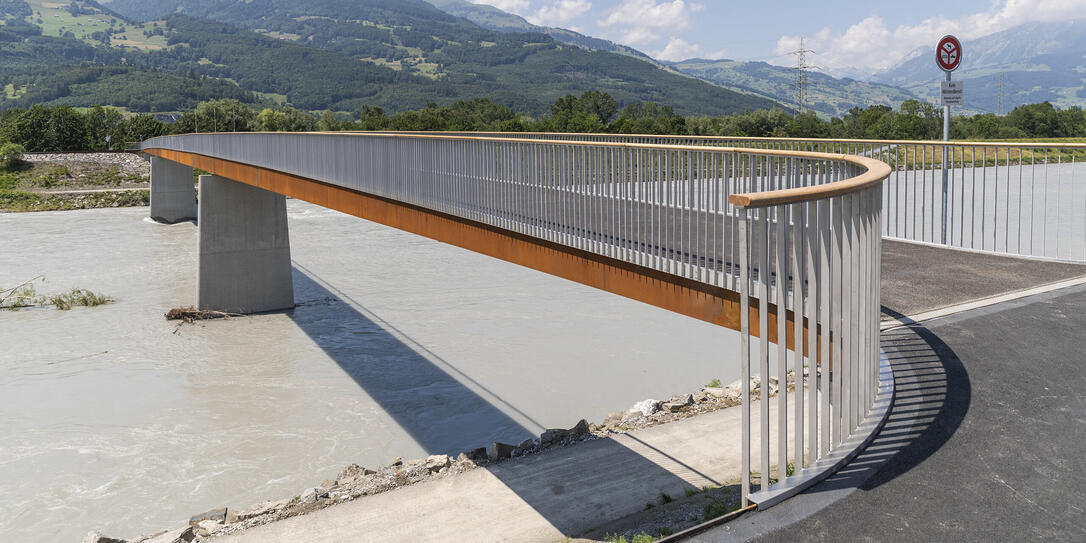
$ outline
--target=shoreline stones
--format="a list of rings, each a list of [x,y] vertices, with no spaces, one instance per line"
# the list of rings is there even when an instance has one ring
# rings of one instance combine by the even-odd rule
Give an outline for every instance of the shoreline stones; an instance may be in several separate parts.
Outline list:
[[[388,466],[374,470],[353,463],[341,469],[336,479],[323,481],[320,486],[309,488],[293,499],[263,502],[240,512],[227,508],[214,509],[192,517],[188,527],[126,541],[130,543],[187,543],[225,535],[318,510],[334,504],[384,492],[428,480],[456,475],[481,467],[563,446],[658,425],[738,405],[741,401],[740,380],[723,387],[703,387],[694,393],[674,396],[666,400],[649,399],[638,402],[628,410],[608,415],[599,426],[582,419],[570,429],[547,429],[536,439],[525,439],[517,445],[499,442],[460,453],[455,459],[443,453],[408,461],[398,457]],[[83,543],[127,543],[122,540],[107,538],[93,531]],[[752,400],[759,400],[755,393],[760,391],[761,379],[755,377],[750,380]],[[772,396],[778,392],[777,380],[770,378],[768,390]],[[789,374],[786,385],[793,386],[794,376]],[[92,535],[101,539],[89,540]]]
[[[431,473],[439,472],[449,467],[451,460],[448,455],[440,454],[442,455],[432,455],[427,458],[425,462],[425,466],[429,471]]]
[[[487,449],[487,457],[491,462],[495,462],[501,459],[509,458],[512,456],[512,452],[516,449],[516,446],[499,442],[493,442]]]

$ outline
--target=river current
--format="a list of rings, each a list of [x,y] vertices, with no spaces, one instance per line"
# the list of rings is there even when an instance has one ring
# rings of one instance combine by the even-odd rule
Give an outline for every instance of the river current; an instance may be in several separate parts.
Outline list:
[[[159,225],[146,220],[147,207],[0,215],[0,289],[44,274],[39,292],[55,294],[78,286],[110,296],[117,302],[95,308],[0,311],[0,512],[0,541],[77,541],[92,528],[120,538],[182,525],[191,514],[220,506],[240,507],[299,494],[351,463],[374,466],[433,453],[456,453],[498,440],[516,443],[549,427],[570,427],[581,417],[597,421],[644,398],[659,398],[693,390],[716,377],[726,382],[737,379],[738,334],[711,325],[504,262],[291,199],[288,208],[297,308],[292,311],[181,326],[162,317],[168,309],[194,303],[197,237],[195,224]]]

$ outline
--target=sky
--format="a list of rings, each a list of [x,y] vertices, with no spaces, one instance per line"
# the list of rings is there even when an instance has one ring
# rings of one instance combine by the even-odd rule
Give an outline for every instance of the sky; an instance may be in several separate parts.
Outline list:
[[[469,0],[489,4],[522,16],[538,25],[561,27],[628,45],[661,60],[679,60],[696,57],[714,59],[758,60],[785,66],[795,65],[801,37],[806,48],[815,52],[807,61],[834,75],[868,75],[891,67],[923,48],[932,49],[943,34],[955,34],[964,41],[1033,21],[1059,21],[1086,17],[1086,0],[908,0],[892,2],[873,2],[869,0],[828,0],[793,2],[772,2],[717,0]]]

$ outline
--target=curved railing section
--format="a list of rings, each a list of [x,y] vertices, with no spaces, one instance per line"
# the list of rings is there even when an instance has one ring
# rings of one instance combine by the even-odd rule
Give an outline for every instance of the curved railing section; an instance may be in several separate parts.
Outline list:
[[[888,401],[890,373],[879,365],[879,255],[882,185],[891,169],[875,159],[837,154],[692,145],[388,133],[252,133],[167,136],[142,142],[143,152],[207,169],[226,177],[275,177],[277,181],[256,180],[275,191],[283,176],[309,183],[293,194],[317,203],[324,186],[435,214],[436,221],[451,217],[488,228],[485,233],[599,256],[597,260],[582,259],[574,251],[557,254],[564,262],[551,273],[576,280],[584,274],[564,273],[575,259],[591,273],[600,265],[622,264],[619,275],[583,282],[694,316],[713,308],[706,319],[742,332],[743,497],[766,507],[828,475],[861,446],[883,419]],[[648,277],[650,282],[705,286],[679,306],[612,287],[629,274]],[[750,454],[759,445],[762,475],[771,473],[771,460],[778,462],[779,482],[752,492]],[[751,374],[762,378],[758,420],[752,420]],[[774,401],[767,395],[772,381],[782,385]],[[367,218],[364,203],[347,211]],[[711,305],[709,299],[735,299],[735,304]],[[553,258],[544,253],[533,253],[524,259]],[[795,390],[788,391],[789,374],[795,375]],[[674,290],[661,289],[661,298],[674,296]],[[779,417],[770,421],[771,401]],[[736,313],[721,317],[715,308]],[[806,391],[800,375],[809,374]],[[458,244],[456,235],[442,239]]]
[[[992,142],[849,139],[813,139],[648,135],[518,133],[515,137],[534,139],[597,141],[696,146],[707,146],[849,154],[876,158],[892,167],[883,196],[884,217],[882,235],[887,238],[999,254],[1061,261],[1086,262],[1086,142]]]
[[[882,184],[890,170],[879,162],[867,174],[848,181],[806,188],[736,195],[729,199],[737,206],[740,255],[741,330],[743,430],[743,494],[764,509],[811,486],[838,469],[869,443],[885,421],[893,395],[893,375],[879,350]],[[793,317],[770,323],[765,312],[759,312],[757,324],[750,321],[748,307],[755,303],[775,303],[777,308],[788,307]],[[751,427],[758,426],[760,491],[751,494]],[[755,373],[761,377],[758,425],[751,423],[750,376]],[[771,349],[767,334],[759,334],[756,347],[750,330],[768,331],[775,323],[777,338],[789,338]],[[774,382],[779,390],[772,406],[769,394]],[[769,485],[774,460],[777,482]],[[796,383],[790,392],[788,382]]]

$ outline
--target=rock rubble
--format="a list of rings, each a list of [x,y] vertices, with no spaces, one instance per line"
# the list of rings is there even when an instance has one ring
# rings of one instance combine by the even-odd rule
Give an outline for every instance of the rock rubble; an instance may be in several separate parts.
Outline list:
[[[78,168],[85,165],[109,165],[116,166],[121,174],[147,177],[151,174],[149,162],[137,154],[129,153],[28,153],[23,156],[23,161],[31,163],[44,163],[60,165]]]

